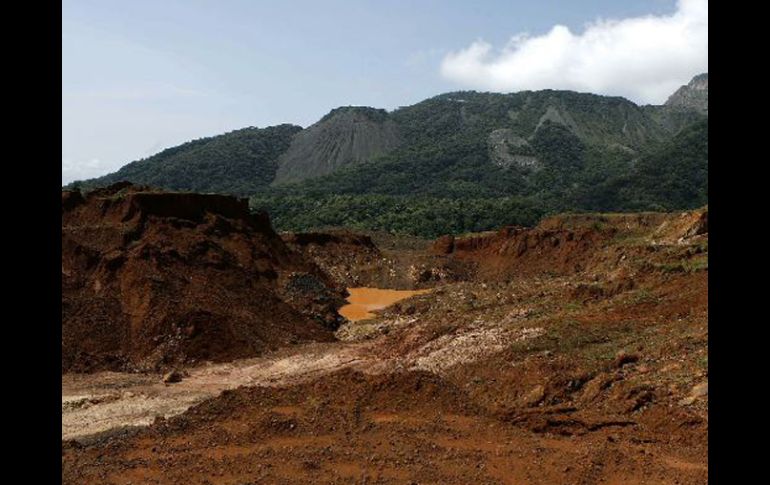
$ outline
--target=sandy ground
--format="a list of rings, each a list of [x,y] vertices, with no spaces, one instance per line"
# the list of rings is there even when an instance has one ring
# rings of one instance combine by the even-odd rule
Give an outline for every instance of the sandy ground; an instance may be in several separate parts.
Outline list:
[[[167,418],[182,413],[196,403],[218,395],[225,390],[245,386],[286,385],[352,366],[375,372],[386,369],[387,364],[370,362],[376,354],[361,352],[364,344],[344,343],[321,344],[317,343],[283,350],[262,358],[245,359],[221,364],[209,364],[185,370],[189,374],[180,383],[164,384],[161,375],[154,375],[105,372],[90,374],[67,374],[62,377],[62,439],[84,440],[128,428],[150,425],[158,416]],[[339,311],[353,322],[375,316],[371,312],[425,291],[382,290],[374,288],[350,288],[349,303]]]
[[[182,413],[194,404],[219,394],[223,391],[241,386],[265,386],[290,384],[352,366],[360,367],[366,361],[362,354],[362,344],[312,344],[281,351],[262,358],[247,359],[221,364],[209,364],[185,370],[189,375],[180,382],[172,384],[163,384],[161,375],[149,375],[106,372],[91,374],[68,374],[62,376],[62,439],[76,439],[81,440],[132,427],[150,425],[158,416],[169,417]]]

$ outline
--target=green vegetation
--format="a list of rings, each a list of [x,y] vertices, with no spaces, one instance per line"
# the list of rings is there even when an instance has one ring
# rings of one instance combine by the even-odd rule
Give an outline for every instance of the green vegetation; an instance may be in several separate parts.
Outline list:
[[[277,227],[286,230],[303,230],[330,225],[342,225],[354,228],[382,229],[428,237],[449,233],[478,232],[510,224],[529,225],[550,214],[569,211],[635,211],[691,209],[707,204],[708,144],[707,119],[643,154],[634,163],[627,154],[588,146],[563,127],[546,123],[531,144],[546,166],[532,175],[516,168],[506,169],[490,164],[483,146],[468,140],[454,140],[454,144],[397,151],[370,163],[347,168],[330,175],[287,186],[274,187],[252,198],[252,206],[270,211]]]
[[[590,210],[614,210],[637,211],[653,210],[662,211],[700,207],[708,203],[708,119],[704,119],[686,128],[672,138],[648,151],[635,163],[627,174],[610,177],[604,182],[592,187],[587,186],[576,194],[574,201],[575,206]]]
[[[248,128],[216,137],[193,141],[123,167],[120,171],[101,178],[75,184],[87,188],[124,180],[176,190],[227,193],[251,197],[252,208],[268,210],[278,230],[305,230],[327,226],[343,226],[433,237],[448,233],[479,232],[510,224],[532,225],[545,216],[560,212],[584,212],[664,211],[695,208],[708,203],[708,117],[684,108],[640,107],[622,98],[561,91],[546,90],[508,94],[465,92],[447,93],[389,113],[374,109],[370,115],[389,120],[397,126],[400,143],[395,149],[361,163],[345,164],[331,174],[285,185],[272,186],[280,159],[300,127],[284,125],[262,129]],[[339,110],[333,110],[318,123],[330,122]],[[534,164],[518,163],[516,156],[535,160]],[[326,136],[353,136],[332,130]],[[336,147],[348,142],[335,139]]]
[[[542,211],[515,197],[467,199],[451,198],[439,198],[424,196],[397,196],[378,194],[361,194],[357,195],[289,195],[255,196],[250,199],[251,208],[269,211],[274,226],[281,230],[304,231],[314,228],[334,226],[371,230],[386,229],[391,232],[432,238],[447,233],[477,232],[502,225],[533,225],[541,218]]]
[[[277,168],[277,159],[288,147],[293,135],[302,129],[297,126],[286,124],[262,129],[254,128],[241,129],[223,135],[195,140],[163,151],[151,157],[130,163],[114,173],[100,178],[72,183],[69,187],[85,189],[107,185],[124,180],[174,190],[198,192],[213,192],[247,196],[262,190],[272,182]]]

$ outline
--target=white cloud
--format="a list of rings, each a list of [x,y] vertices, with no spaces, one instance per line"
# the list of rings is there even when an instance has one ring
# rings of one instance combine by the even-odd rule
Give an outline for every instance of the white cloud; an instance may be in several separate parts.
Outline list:
[[[73,161],[72,159],[62,158],[62,185],[78,180],[82,180],[102,175],[108,171],[111,167],[98,159],[94,159],[83,161]]]
[[[582,34],[575,34],[564,25],[556,25],[546,34],[532,37],[527,34],[517,34],[497,53],[487,41],[479,40],[464,49],[446,54],[441,65],[441,74],[446,78],[469,88],[496,91],[512,91],[546,89],[564,89],[610,95],[624,96],[636,102],[660,104],[681,85],[687,83],[694,75],[708,71],[708,0],[678,0],[676,13],[665,16],[647,16],[615,20],[600,19],[588,24]]]

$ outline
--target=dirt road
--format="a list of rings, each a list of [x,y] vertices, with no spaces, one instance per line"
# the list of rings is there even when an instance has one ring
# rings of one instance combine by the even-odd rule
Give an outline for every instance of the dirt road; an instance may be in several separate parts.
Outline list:
[[[348,367],[361,367],[371,357],[363,357],[362,344],[333,343],[329,344],[311,344],[277,352],[266,357],[240,360],[222,364],[210,364],[187,369],[188,376],[178,383],[164,384],[160,375],[135,374],[108,372],[92,374],[67,374],[62,376],[62,439],[84,440],[133,427],[150,425],[158,416],[169,417],[180,414],[196,403],[219,394],[224,390],[257,385],[266,386],[291,384]]]

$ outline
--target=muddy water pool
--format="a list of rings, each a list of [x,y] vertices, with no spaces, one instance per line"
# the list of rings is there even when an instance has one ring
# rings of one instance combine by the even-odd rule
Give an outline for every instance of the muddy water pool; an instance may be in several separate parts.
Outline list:
[[[374,311],[379,310],[399,301],[412,296],[429,292],[431,290],[396,290],[362,287],[347,289],[350,295],[347,299],[348,304],[340,308],[339,313],[351,321],[357,321],[375,317]]]

